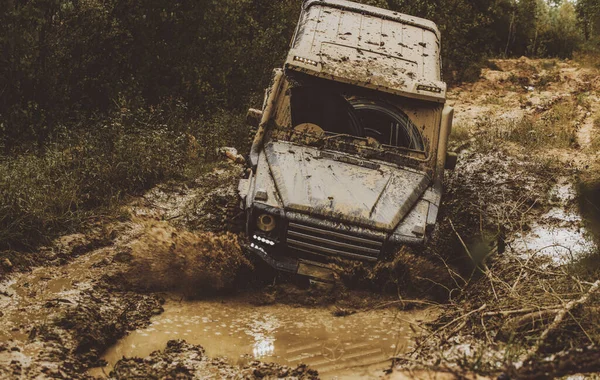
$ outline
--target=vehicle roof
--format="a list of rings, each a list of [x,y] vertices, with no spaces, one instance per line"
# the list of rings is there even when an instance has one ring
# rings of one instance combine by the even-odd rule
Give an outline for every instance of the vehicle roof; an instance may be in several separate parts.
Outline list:
[[[438,27],[433,21],[397,12],[390,10],[364,4],[343,0],[307,0],[304,5],[304,9],[307,9],[312,6],[317,5],[328,5],[339,9],[351,11],[367,14],[378,17],[386,18],[392,20],[403,23],[416,26],[427,29],[435,33],[438,39],[440,39],[440,33]]]
[[[440,32],[432,21],[370,6],[343,0],[310,0],[305,3],[285,66],[285,68],[316,76],[414,98],[441,102],[445,101],[446,84],[441,80],[440,51]]]

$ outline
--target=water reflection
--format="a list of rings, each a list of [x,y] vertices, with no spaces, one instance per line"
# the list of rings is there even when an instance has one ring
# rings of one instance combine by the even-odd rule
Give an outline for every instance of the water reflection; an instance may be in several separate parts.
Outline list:
[[[256,340],[254,344],[253,350],[253,354],[254,358],[259,359],[263,357],[272,355],[274,352],[274,338],[269,339],[265,338],[264,340]]]
[[[253,354],[254,358],[259,359],[266,356],[270,356],[274,354],[275,348],[274,343],[276,339],[275,334],[276,330],[281,326],[280,322],[277,317],[271,314],[265,314],[257,319],[250,321],[249,328],[244,332],[248,335],[253,338],[254,342],[253,347]]]
[[[597,251],[597,247],[586,228],[578,211],[572,205],[578,196],[572,184],[566,182],[556,185],[550,192],[550,197],[558,202],[558,206],[552,208],[537,221],[532,223],[529,231],[517,233],[514,241],[509,244],[513,252],[526,259],[532,255],[549,258],[555,265],[561,265],[573,262],[587,253]]]

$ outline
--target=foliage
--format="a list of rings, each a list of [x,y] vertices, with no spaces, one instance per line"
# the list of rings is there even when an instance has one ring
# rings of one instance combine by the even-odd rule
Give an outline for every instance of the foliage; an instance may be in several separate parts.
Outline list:
[[[600,3],[596,0],[578,0],[576,6],[579,23],[586,41],[591,39],[600,37]]]
[[[186,166],[214,158],[214,148],[221,145],[244,146],[247,130],[242,121],[243,110],[249,105],[259,105],[273,68],[282,64],[303,0],[186,0],[171,2],[160,0],[137,1],[129,0],[7,0],[0,12],[0,130],[0,208],[0,245],[31,244],[44,234],[71,228],[94,207],[108,205],[128,193],[141,191],[159,181],[183,175]],[[567,0],[550,5],[541,0],[358,0],[366,3],[430,19],[437,23],[442,33],[444,79],[450,83],[477,79],[487,57],[499,55],[529,55],[569,57],[582,35],[596,50],[600,10],[594,0],[579,0],[575,8]]]
[[[154,106],[180,99],[188,105],[191,113],[210,115],[215,107],[238,111],[267,83],[271,68],[280,64],[293,29],[300,4],[296,1],[272,3],[244,0],[218,1],[214,0],[166,2],[157,0],[142,2],[127,0],[92,1],[41,0],[21,2],[10,2],[0,15],[0,49],[5,52],[0,59],[0,81],[5,86],[0,95],[0,121],[3,125],[1,139],[7,149],[23,142],[34,141],[41,143],[52,137],[58,124],[68,124],[68,128],[86,128],[76,122],[94,115],[104,115],[118,109],[120,99],[124,99],[133,107]]]
[[[173,110],[142,110],[132,111],[124,108],[120,113],[103,122],[98,122],[79,135],[65,130],[60,132],[61,138],[48,143],[42,153],[27,153],[0,161],[0,248],[26,248],[45,241],[59,233],[75,229],[88,218],[114,205],[126,195],[138,193],[157,183],[170,179],[185,179],[186,174],[213,156],[216,147],[211,136],[203,135]],[[220,127],[217,118],[209,121],[216,132],[229,126]]]
[[[20,2],[9,0],[0,14],[0,78],[0,143],[7,154],[32,141],[41,145],[55,135],[58,124],[71,129],[86,129],[81,121],[118,111],[119,100],[124,99],[134,108],[152,106],[182,100],[189,108],[190,113],[210,116],[216,108],[239,112],[252,102],[258,105],[262,88],[268,83],[271,68],[280,65],[288,47],[301,5],[301,0],[270,1],[262,0],[215,0],[166,2],[162,0],[139,2],[131,0],[33,0]],[[555,6],[540,0],[453,0],[429,2],[421,0],[361,0],[366,3],[430,19],[438,24],[443,36],[443,56],[445,79],[450,82],[476,80],[486,57],[501,54],[569,57],[580,38],[580,29],[598,18],[597,4],[589,0],[580,0],[576,9],[566,0]]]

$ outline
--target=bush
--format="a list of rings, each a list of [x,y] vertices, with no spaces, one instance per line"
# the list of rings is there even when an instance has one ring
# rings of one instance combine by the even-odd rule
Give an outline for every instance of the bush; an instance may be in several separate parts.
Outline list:
[[[236,116],[225,113],[206,121],[199,119],[185,119],[179,116],[177,110],[138,110],[133,112],[125,108],[104,123],[100,122],[90,126],[85,133],[79,134],[63,130],[39,152],[1,157],[0,166],[0,249],[32,247],[62,233],[77,229],[88,217],[102,212],[122,199],[125,195],[139,193],[160,182],[172,179],[186,179],[186,174],[196,172],[194,168],[214,159],[216,148],[233,141],[244,141],[238,137],[246,132]]]

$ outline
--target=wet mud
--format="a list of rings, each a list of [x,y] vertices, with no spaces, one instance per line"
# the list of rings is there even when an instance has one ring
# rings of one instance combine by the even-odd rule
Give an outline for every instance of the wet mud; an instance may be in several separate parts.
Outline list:
[[[93,376],[119,378],[313,378],[382,376],[395,357],[395,369],[389,378],[410,378],[413,373],[442,377],[439,372],[419,372],[425,368],[444,371],[443,376],[474,378],[473,371],[495,377],[507,368],[506,346],[515,336],[501,332],[526,332],[541,325],[528,323],[531,315],[496,316],[483,320],[484,313],[515,293],[485,271],[491,268],[526,295],[522,283],[533,284],[568,265],[582,265],[587,271],[597,266],[598,222],[600,218],[600,188],[592,164],[596,153],[584,150],[593,140],[594,129],[579,128],[580,146],[533,154],[510,145],[481,150],[486,135],[474,126],[469,138],[454,145],[460,154],[457,169],[445,177],[446,193],[436,236],[425,252],[402,251],[387,262],[368,267],[339,262],[336,271],[341,285],[321,289],[272,272],[241,250],[243,221],[237,208],[236,184],[244,168],[221,162],[191,182],[163,184],[123,207],[124,217],[95,226],[85,233],[62,237],[34,255],[2,255],[0,280],[0,378],[89,378]],[[510,87],[510,70],[521,70],[517,64],[501,62],[506,71],[488,70],[480,82],[451,91],[451,102],[456,102],[459,122],[488,113],[503,120],[547,112],[556,102],[577,92],[582,83],[577,70],[560,62],[560,81],[538,94]],[[544,347],[549,361],[524,363],[513,375],[531,378],[593,370],[597,364],[597,352],[589,348],[559,352],[566,335],[586,337],[575,321],[568,321],[562,334]],[[597,310],[589,306],[572,311],[587,326],[598,319]],[[569,284],[556,282],[557,289],[565,294],[575,291]],[[526,261],[532,271],[522,275],[513,269]],[[491,249],[501,241],[506,246],[503,255]],[[544,299],[541,307],[553,307],[554,299]],[[548,162],[548,155],[555,155],[558,161]],[[502,100],[489,101],[490,93]],[[590,126],[585,117],[581,125]]]
[[[534,255],[538,258],[544,258],[553,265],[567,264],[575,262],[581,257],[597,250],[597,245],[593,238],[593,233],[587,228],[590,224],[585,221],[584,215],[577,206],[585,199],[585,195],[579,194],[576,190],[575,185],[570,182],[568,178],[563,178],[549,191],[550,209],[544,213],[536,220],[528,224],[527,228],[516,233],[509,244],[509,248],[514,254],[526,259]]]
[[[191,298],[222,291],[233,290],[236,283],[243,281],[242,276],[253,271],[253,266],[242,250],[238,236],[230,233],[215,234],[211,232],[197,233],[178,230],[164,222],[151,222],[144,225],[145,231],[142,236],[127,247],[131,257],[129,267],[121,276],[122,281],[130,288],[140,291],[176,291]]]
[[[412,348],[414,331],[418,330],[419,323],[432,319],[436,312],[432,309],[416,312],[388,309],[363,311],[342,317],[336,315],[337,308],[314,308],[282,305],[256,306],[247,302],[243,296],[217,301],[167,301],[162,314],[153,318],[147,327],[134,331],[106,352],[103,358],[110,364],[108,368],[94,369],[93,373],[108,373],[121,357],[146,357],[156,350],[160,350],[170,339],[183,339],[188,343],[202,345],[208,356],[226,358],[229,363],[244,366],[256,360],[264,362],[275,362],[292,368],[304,363],[318,371],[322,379],[352,374],[357,376],[375,378],[384,374],[384,370],[389,369],[389,358]]]
[[[257,361],[253,361],[241,367],[228,364],[224,359],[208,359],[202,346],[189,344],[182,340],[169,340],[163,350],[153,352],[145,358],[124,358],[118,361],[108,376],[112,379],[130,379],[134,378],[153,379],[189,379],[194,378],[201,379],[222,379],[226,378],[233,379],[275,379],[284,378],[307,379],[318,379],[318,373],[304,365],[289,367],[273,363],[265,363]]]

